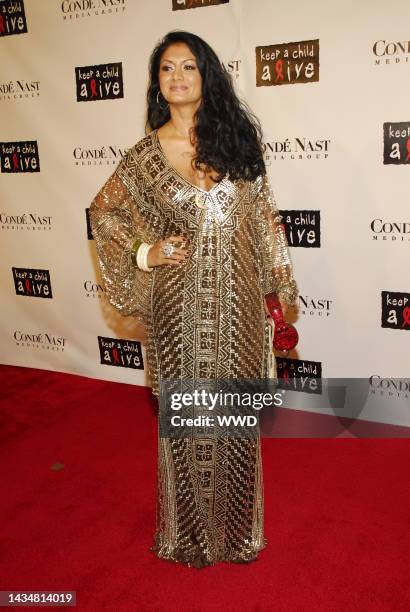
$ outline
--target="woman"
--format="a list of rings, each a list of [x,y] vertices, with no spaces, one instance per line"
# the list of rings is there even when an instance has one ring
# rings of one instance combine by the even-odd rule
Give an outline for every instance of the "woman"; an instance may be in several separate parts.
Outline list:
[[[260,123],[235,94],[232,80],[209,45],[199,37],[188,32],[173,31],[158,44],[150,57],[150,80],[147,97],[149,133],[138,141],[128,152],[92,202],[90,216],[105,292],[111,304],[122,314],[135,316],[147,326],[147,362],[154,395],[158,396],[162,380],[260,378],[269,376],[270,341],[264,294],[276,290],[284,308],[296,302],[298,292],[280,216],[269,185],[262,153]],[[158,438],[158,495],[156,540],[152,549],[159,557],[201,568],[221,561],[240,562],[254,561],[267,542],[263,530],[263,489],[260,440],[215,437]]]

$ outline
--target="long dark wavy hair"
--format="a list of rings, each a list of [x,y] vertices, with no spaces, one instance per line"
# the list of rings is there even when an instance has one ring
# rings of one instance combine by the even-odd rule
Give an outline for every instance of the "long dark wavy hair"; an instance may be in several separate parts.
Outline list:
[[[262,128],[259,120],[252,112],[244,101],[239,98],[235,92],[232,77],[223,66],[213,49],[200,37],[187,31],[173,30],[168,33],[155,47],[151,54],[149,62],[149,84],[147,92],[147,114],[146,131],[158,129],[170,119],[169,105],[165,105],[165,100],[161,93],[158,97],[159,85],[159,67],[161,58],[165,50],[173,43],[185,43],[194,55],[202,78],[202,101],[194,116],[196,147],[196,155],[193,160],[193,167],[199,169],[202,163],[218,172],[217,183],[228,174],[231,181],[239,179],[252,180],[266,172],[262,149]]]

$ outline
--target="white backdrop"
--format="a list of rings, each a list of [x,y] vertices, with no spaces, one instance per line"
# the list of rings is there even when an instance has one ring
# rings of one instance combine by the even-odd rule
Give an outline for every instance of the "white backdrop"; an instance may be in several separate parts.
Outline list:
[[[410,4],[405,0],[326,1],[280,3],[276,0],[232,0],[223,3],[192,0],[104,0],[32,0],[20,1],[0,0],[1,216],[1,362],[145,385],[145,350],[139,343],[134,319],[120,317],[105,301],[98,277],[94,246],[87,223],[90,201],[118,163],[123,153],[144,135],[145,107],[149,55],[160,38],[172,29],[188,30],[206,39],[236,78],[238,92],[261,120],[271,183],[286,225],[300,297],[298,310],[290,318],[300,333],[300,344],[287,360],[278,358],[279,372],[286,368],[293,377],[304,371],[318,377],[370,377],[375,391],[394,389],[395,380],[408,375],[410,315],[409,243],[410,85]],[[77,100],[76,67],[86,74],[90,65],[121,64],[123,98]],[[116,364],[109,351],[100,350],[102,338],[118,347]],[[287,49],[314,54],[287,58]],[[276,60],[266,58],[266,51],[276,53]]]

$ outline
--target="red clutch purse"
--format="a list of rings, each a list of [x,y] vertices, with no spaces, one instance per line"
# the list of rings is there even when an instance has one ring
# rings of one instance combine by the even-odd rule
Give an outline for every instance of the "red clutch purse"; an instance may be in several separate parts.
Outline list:
[[[276,292],[272,292],[265,295],[266,302],[270,315],[275,323],[273,342],[274,348],[281,351],[294,349],[293,348],[297,345],[299,338],[298,332],[294,326],[284,320],[283,311],[278,296]]]

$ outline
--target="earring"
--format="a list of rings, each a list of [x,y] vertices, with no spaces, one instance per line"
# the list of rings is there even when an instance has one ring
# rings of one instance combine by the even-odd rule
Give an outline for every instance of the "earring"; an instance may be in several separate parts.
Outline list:
[[[162,110],[166,110],[168,106],[168,102],[167,105],[165,107],[161,106],[161,104],[159,102],[158,97],[160,93],[160,90],[158,90],[156,98],[157,103]]]

